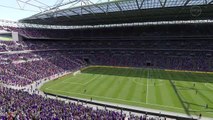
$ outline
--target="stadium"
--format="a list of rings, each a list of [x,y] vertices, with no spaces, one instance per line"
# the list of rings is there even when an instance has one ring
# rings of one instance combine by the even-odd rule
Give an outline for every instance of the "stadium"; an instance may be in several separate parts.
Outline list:
[[[55,4],[47,4],[51,1],[33,0],[15,0],[18,7],[12,6],[6,4],[0,6],[9,9],[36,12],[32,14],[17,20],[7,20],[1,17],[0,24],[0,119],[3,120],[115,120],[213,120],[213,0],[117,0],[113,1],[75,0],[56,0]],[[10,13],[0,10],[2,15]],[[30,10],[30,8],[37,8],[39,11]]]

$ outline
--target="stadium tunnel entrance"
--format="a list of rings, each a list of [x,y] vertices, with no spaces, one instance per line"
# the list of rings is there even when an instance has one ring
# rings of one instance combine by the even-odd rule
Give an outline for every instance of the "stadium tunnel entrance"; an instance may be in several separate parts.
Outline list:
[[[91,62],[89,58],[83,58],[83,59],[87,64],[87,65],[91,64]]]
[[[146,61],[145,64],[146,67],[150,67],[154,65],[153,64],[151,61]]]

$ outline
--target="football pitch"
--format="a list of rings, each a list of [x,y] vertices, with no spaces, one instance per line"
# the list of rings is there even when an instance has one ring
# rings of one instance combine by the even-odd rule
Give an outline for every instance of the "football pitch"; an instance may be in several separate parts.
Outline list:
[[[92,66],[81,70],[78,74],[70,74],[49,82],[48,82],[41,87],[41,90],[52,94],[83,98],[109,102],[121,104],[134,106],[138,106],[155,109],[176,112],[184,113],[190,115],[199,115],[200,113],[204,116],[213,117],[213,73],[201,72],[179,71],[163,70],[159,69],[143,68],[130,68],[112,67],[96,66]]]
[[[0,36],[0,40],[5,41],[12,41],[12,37],[4,37]]]

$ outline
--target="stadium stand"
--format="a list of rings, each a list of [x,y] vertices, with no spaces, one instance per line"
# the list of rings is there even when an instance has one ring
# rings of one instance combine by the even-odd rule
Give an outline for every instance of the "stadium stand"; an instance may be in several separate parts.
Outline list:
[[[19,33],[21,40],[17,41],[0,41],[0,79],[3,86],[0,85],[0,119],[5,120],[18,119],[33,119],[44,120],[48,119],[57,120],[82,120],[86,119],[93,120],[157,120],[171,118],[182,120],[187,119],[195,119],[190,117],[173,116],[157,114],[152,115],[152,113],[139,115],[132,114],[128,116],[126,113],[118,112],[114,110],[103,109],[99,109],[78,103],[48,98],[47,96],[38,94],[34,90],[30,89],[31,94],[25,89],[18,90],[6,87],[22,88],[47,79],[49,80],[51,76],[59,76],[68,72],[73,72],[90,65],[119,66],[125,67],[148,68],[179,70],[200,71],[208,72],[213,70],[213,41],[212,43],[213,36],[213,23],[183,24],[177,23],[163,25],[159,24],[136,26],[129,25],[125,26],[88,28],[82,29],[56,29],[10,26],[0,26],[0,30],[2,29]],[[156,5],[145,0],[140,0],[142,6],[139,6],[138,0],[134,1],[118,1],[90,6],[84,6],[84,9],[78,7],[69,9],[75,14],[68,16],[54,16],[54,20],[48,15],[47,11],[19,21],[25,23],[59,25],[89,25],[94,26],[111,24],[147,22],[182,20],[197,20],[212,19],[212,1],[206,0],[206,6],[204,2],[195,2],[188,0],[176,3],[171,0],[165,1],[164,6],[161,1]],[[201,14],[201,16],[197,18],[193,16],[188,12],[193,4],[200,6],[205,14]],[[143,5],[143,1],[152,6]],[[107,11],[101,9],[107,6]],[[133,7],[124,7],[132,4]],[[98,10],[93,12],[97,6]],[[81,13],[76,12],[78,9]],[[42,18],[43,15],[47,18]]]
[[[81,62],[79,62],[80,59],[68,56],[63,55],[60,53],[55,53],[55,55],[51,52],[37,52],[35,53],[29,53],[15,54],[11,54],[1,55],[2,60],[0,65],[1,71],[1,79],[3,83],[11,85],[18,85],[23,86],[29,84],[30,84],[35,81],[39,80],[58,74],[68,71],[72,71],[78,69],[79,69],[85,66],[85,63]],[[75,61],[78,60],[77,62]]]
[[[30,83],[35,80],[41,79],[48,76],[62,72],[65,70],[69,70],[73,67],[70,63],[71,60],[75,60],[75,58],[66,57],[70,60],[61,59],[59,54],[61,50],[65,56],[71,53],[71,56],[79,56],[83,62],[83,57],[89,58],[90,64],[97,65],[123,66],[142,67],[149,67],[167,69],[187,70],[206,71],[210,71],[213,69],[212,62],[212,56],[211,52],[212,48],[211,41],[211,36],[206,36],[206,34],[211,35],[211,33],[199,32],[200,28],[194,32],[186,34],[186,31],[193,31],[198,25],[195,26],[189,25],[188,28],[182,25],[175,25],[176,30],[165,33],[165,30],[161,32],[156,32],[162,29],[170,29],[171,25],[167,28],[164,26],[154,26],[157,28],[150,31],[149,27],[141,32],[146,33],[145,37],[136,37],[140,32],[137,28],[125,37],[122,35],[131,28],[125,28],[126,30],[121,29],[123,34],[118,36],[117,29],[112,30],[96,30],[101,33],[103,32],[112,35],[107,37],[97,34],[89,33],[85,34],[85,32],[81,33],[80,38],[77,38],[78,34],[71,37],[75,40],[68,41],[68,40],[46,40],[40,39],[46,35],[40,35],[33,31],[31,38],[36,37],[37,40],[26,38],[22,41],[9,41],[11,42],[1,41],[1,52],[12,51],[34,50],[38,53],[16,54],[17,53],[1,56],[3,61],[8,64],[1,64],[1,68],[5,70],[10,74],[16,75],[17,73],[19,79],[23,79],[27,78],[26,83],[22,83],[18,85],[25,85]],[[55,37],[50,35],[57,33],[58,36],[62,35],[61,38],[66,38],[68,34],[72,34],[72,31],[67,32],[61,31],[53,30],[54,32],[44,29],[37,33],[49,34],[48,38]],[[35,66],[41,68],[45,62],[49,71],[43,73],[42,69],[35,72],[38,76],[33,77],[33,75],[22,77],[27,74],[27,72],[31,73]],[[13,77],[9,82],[7,81],[8,75],[1,78],[8,83],[15,81]],[[56,56],[51,58],[52,52],[50,51],[55,51],[59,52]],[[24,35],[29,37],[27,32],[31,33],[30,30],[20,30],[22,31],[26,31]],[[24,60],[28,62],[14,63],[14,61]],[[23,72],[26,70],[17,70],[21,68],[27,68],[26,72]],[[205,30],[209,32],[208,28],[212,26],[209,25]],[[159,34],[156,36],[150,36],[155,33]],[[69,63],[72,67],[68,68],[64,68],[65,66],[69,67]],[[37,52],[40,51],[48,51],[51,53],[45,52]],[[184,31],[178,31],[177,28],[179,28]],[[29,59],[36,59],[36,61],[32,60],[26,60]],[[63,66],[62,67],[63,63],[68,63]],[[11,68],[17,69],[12,71]],[[207,27],[204,25],[200,27]],[[180,32],[177,35],[176,32]],[[106,32],[111,31],[111,33]],[[136,35],[131,35],[131,33]],[[57,69],[62,68],[64,69]]]
[[[207,71],[211,71],[213,67],[211,62],[212,58],[211,48],[211,37],[212,33],[209,27],[212,25],[207,25],[175,25],[148,27],[144,27],[142,31],[138,28],[124,28],[120,29],[116,28],[102,29],[94,31],[83,31],[79,30],[75,35],[71,30],[70,33],[73,38],[67,38],[71,41],[65,40],[43,40],[41,39],[31,40],[27,37],[23,42],[28,48],[35,50],[64,50],[71,51],[75,55],[84,56],[90,58],[91,64],[106,65],[133,66],[131,67],[146,67],[149,62],[153,68],[171,69],[186,70]],[[59,33],[64,33],[64,30],[56,32]],[[125,34],[129,29],[130,31],[128,35]],[[205,31],[202,27],[206,27]],[[167,31],[168,28],[171,31]],[[192,31],[190,33],[186,31]],[[62,37],[63,38],[67,37],[66,36]],[[173,31],[173,27],[175,28]]]
[[[66,102],[58,100],[47,98],[34,94],[30,94],[27,92],[15,90],[7,88],[4,88],[0,87],[0,99],[1,111],[4,114],[0,114],[0,119],[2,120],[13,119],[13,118],[20,119],[41,119],[43,120],[48,119],[61,120],[59,119],[68,120],[74,120],[91,119],[96,120],[100,119],[115,120],[121,120],[125,118],[126,116],[124,113],[120,112],[111,111],[111,110],[96,109],[89,107],[82,106],[81,103],[74,103]],[[149,117],[145,115],[141,116],[135,116],[133,115],[128,118],[131,119],[150,120],[154,120],[157,119],[153,117]],[[4,104],[7,103],[9,104]]]

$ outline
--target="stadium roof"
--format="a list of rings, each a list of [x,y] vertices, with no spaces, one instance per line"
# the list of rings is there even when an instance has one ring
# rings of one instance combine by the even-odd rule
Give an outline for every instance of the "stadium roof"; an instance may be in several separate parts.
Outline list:
[[[213,13],[213,0],[123,0],[121,1],[116,1],[97,4],[86,5],[82,6],[63,9],[62,10],[58,9],[60,6],[51,9],[34,15],[30,17],[20,20],[20,22],[31,23],[35,24],[56,25],[87,25],[110,24],[125,23],[140,22],[161,21],[184,20],[213,19],[212,11]]]

